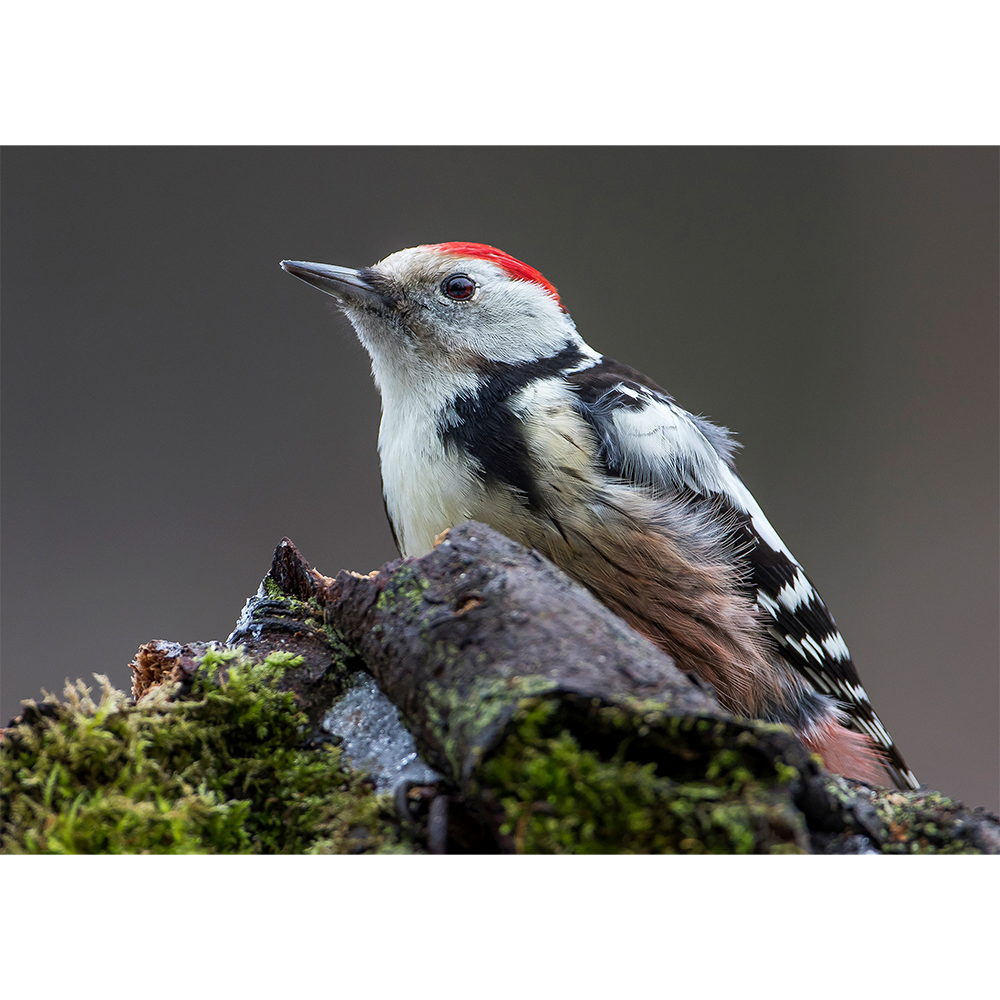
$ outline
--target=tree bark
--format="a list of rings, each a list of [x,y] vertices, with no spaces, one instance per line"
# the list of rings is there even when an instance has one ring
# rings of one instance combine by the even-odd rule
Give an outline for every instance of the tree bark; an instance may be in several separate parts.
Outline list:
[[[452,529],[433,551],[420,559],[396,560],[367,575],[345,572],[332,579],[313,570],[287,538],[281,542],[256,598],[250,599],[229,644],[246,644],[258,656],[276,648],[301,653],[305,661],[286,678],[314,722],[321,719],[331,700],[350,685],[352,670],[365,669],[395,706],[426,760],[444,779],[416,797],[445,798],[432,808],[438,848],[513,851],[792,851],[845,853],[943,851],[1000,852],[1000,830],[996,818],[933,793],[879,790],[826,773],[787,728],[732,717],[719,706],[710,690],[681,672],[670,658],[633,630],[547,560],[482,524],[469,522]],[[397,798],[405,812],[408,789]]]

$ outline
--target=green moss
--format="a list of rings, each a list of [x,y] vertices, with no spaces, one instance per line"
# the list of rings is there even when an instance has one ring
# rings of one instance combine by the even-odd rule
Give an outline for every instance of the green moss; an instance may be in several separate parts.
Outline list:
[[[332,623],[319,599],[314,596],[306,600],[285,593],[275,579],[268,574],[262,581],[260,589],[256,595],[248,600],[242,612],[238,627],[243,635],[251,635],[255,629],[270,630],[277,623],[294,623],[296,631],[306,633],[311,631],[327,643],[332,661],[343,667],[357,655],[346,641],[343,635]]]
[[[913,793],[897,792],[871,798],[877,813],[885,825],[885,833],[880,846],[885,854],[978,854],[983,852],[961,837],[965,821],[962,816],[964,809],[960,804],[936,791]]]
[[[376,607],[381,611],[400,616],[409,621],[419,615],[422,609],[424,592],[429,588],[429,582],[420,576],[412,566],[402,563],[394,573],[392,586],[383,590],[378,596]]]
[[[458,691],[445,685],[429,684],[424,702],[429,709],[425,725],[443,751],[447,767],[452,775],[466,775],[479,762],[483,748],[509,720],[513,703],[518,699],[544,694],[553,690],[554,682],[547,678],[529,674],[525,677],[498,678],[486,677],[474,682],[468,690]]]
[[[287,653],[275,653],[258,665],[231,651],[206,654],[184,700],[172,701],[162,689],[135,706],[101,677],[102,696],[97,704],[81,681],[66,690],[66,704],[51,699],[27,711],[24,723],[6,731],[0,750],[0,835],[5,853],[334,853],[403,850],[387,804],[361,776],[343,768],[336,748],[303,749],[307,723],[292,694],[274,688],[291,659]]]
[[[261,586],[266,596],[271,599],[292,601],[293,599],[286,595],[277,581],[268,574],[262,581]]]
[[[754,751],[753,732],[748,737],[728,723],[714,720],[676,719],[658,711],[636,712],[636,704],[608,705],[581,704],[574,709],[553,699],[531,698],[521,701],[508,737],[477,771],[478,782],[497,802],[502,818],[501,830],[518,853],[804,853],[807,844],[804,818],[776,791],[798,774],[784,763],[779,772],[765,754]]]

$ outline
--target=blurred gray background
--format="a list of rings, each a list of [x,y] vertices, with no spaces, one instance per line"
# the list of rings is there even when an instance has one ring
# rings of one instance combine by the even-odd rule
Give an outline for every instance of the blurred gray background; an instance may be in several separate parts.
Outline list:
[[[278,270],[282,257],[361,267],[417,243],[460,240],[491,243],[539,268],[557,287],[583,335],[594,347],[649,374],[686,406],[736,430],[745,446],[739,468],[772,522],[822,592],[850,646],[871,699],[921,781],[973,804],[1000,807],[998,625],[998,426],[998,152],[994,149],[764,148],[51,148],[5,148],[2,158],[2,723],[18,712],[20,701],[97,671],[128,687],[127,661],[145,640],[225,638],[285,534],[321,572],[371,569],[396,555],[382,509],[376,449],[379,406],[364,353],[332,301]]]

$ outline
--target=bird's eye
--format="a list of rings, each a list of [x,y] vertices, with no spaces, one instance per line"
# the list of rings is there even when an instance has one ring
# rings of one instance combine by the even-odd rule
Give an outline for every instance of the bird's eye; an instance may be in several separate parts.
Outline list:
[[[463,301],[471,298],[476,288],[476,284],[468,275],[459,273],[451,275],[444,280],[441,287],[444,294],[451,299],[458,301]]]

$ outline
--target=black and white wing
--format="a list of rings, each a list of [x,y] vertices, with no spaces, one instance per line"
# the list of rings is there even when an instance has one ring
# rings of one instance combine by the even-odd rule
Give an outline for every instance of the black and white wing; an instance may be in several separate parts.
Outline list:
[[[862,685],[845,642],[818,592],[768,521],[736,471],[732,456],[736,446],[729,431],[684,410],[660,387],[635,370],[604,357],[597,365],[564,376],[577,392],[582,415],[595,430],[601,443],[601,459],[608,474],[673,498],[684,497],[695,503],[708,501],[733,523],[738,547],[746,561],[748,589],[769,623],[768,631],[780,656],[800,673],[818,693],[832,697],[848,717],[851,727],[871,737],[884,752],[890,773],[900,787],[920,787],[873,708]]]

